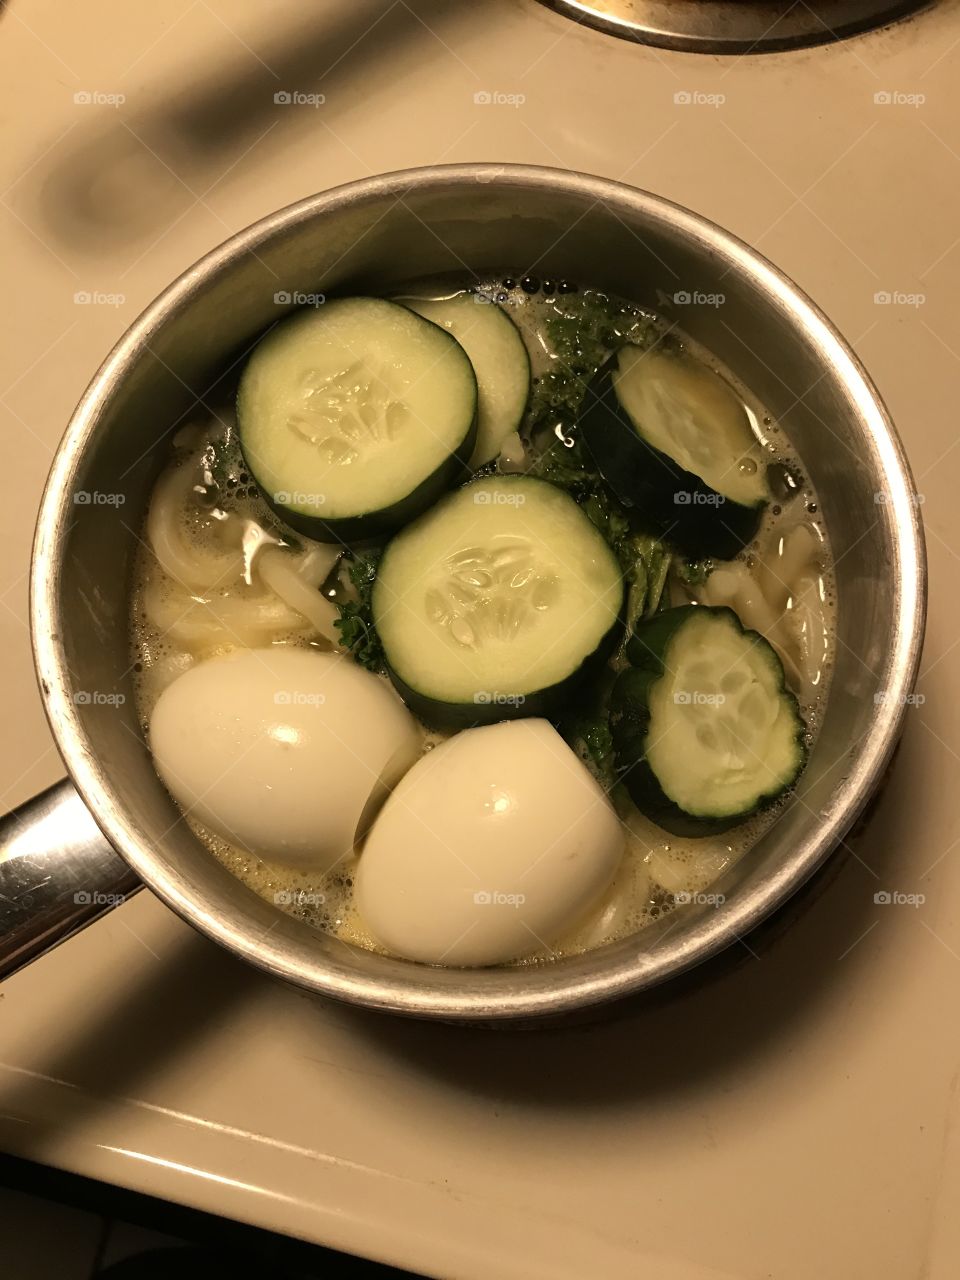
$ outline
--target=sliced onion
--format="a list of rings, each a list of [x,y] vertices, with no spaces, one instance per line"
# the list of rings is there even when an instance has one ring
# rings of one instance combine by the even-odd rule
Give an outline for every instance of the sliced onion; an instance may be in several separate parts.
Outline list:
[[[185,514],[197,476],[196,463],[192,460],[185,464],[171,468],[162,474],[156,485],[147,516],[146,531],[149,542],[158,562],[168,576],[190,590],[205,591],[228,585],[242,575],[244,567],[243,555],[239,548],[221,553],[204,551],[189,544],[183,533]]]
[[[272,593],[253,597],[210,596],[197,598],[182,589],[153,581],[145,588],[142,599],[145,617],[164,637],[197,656],[219,648],[254,647],[269,643],[279,635],[306,631],[305,619]]]
[[[306,551],[298,557],[297,570],[299,576],[311,586],[319,587],[326,581],[344,550],[339,545],[310,542]]]
[[[255,562],[255,568],[262,582],[291,609],[312,625],[319,637],[330,649],[339,647],[339,634],[333,623],[341,616],[337,607],[299,572],[296,559],[287,552],[275,547],[268,547],[261,550]],[[308,573],[315,576],[320,570],[315,560],[305,566]],[[331,558],[327,571],[334,564]],[[306,556],[312,556],[314,552],[307,552]]]
[[[521,472],[527,469],[527,456],[525,446],[518,432],[513,432],[506,437],[502,443],[497,462],[497,470],[506,474]]]

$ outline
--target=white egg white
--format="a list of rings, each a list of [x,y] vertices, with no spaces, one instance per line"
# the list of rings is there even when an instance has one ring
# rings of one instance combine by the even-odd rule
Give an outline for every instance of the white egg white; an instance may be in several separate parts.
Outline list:
[[[626,835],[604,791],[551,725],[543,719],[525,719],[463,731],[425,755],[401,780],[375,821],[361,853],[355,886],[357,910],[366,928],[380,944],[396,955],[431,964],[482,966],[514,960],[542,949],[595,907],[618,870]]]
[[[163,690],[150,720],[150,744],[158,772],[175,799],[194,818],[240,847],[280,865],[323,871],[349,855],[390,788],[420,754],[422,736],[419,726],[387,683],[340,656],[291,646],[237,651],[198,664]]]

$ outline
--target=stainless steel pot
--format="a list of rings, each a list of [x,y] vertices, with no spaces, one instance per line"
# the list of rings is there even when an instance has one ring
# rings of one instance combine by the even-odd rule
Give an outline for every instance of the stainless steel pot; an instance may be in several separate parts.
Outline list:
[[[789,896],[839,844],[883,774],[895,745],[918,664],[924,620],[925,564],[918,509],[901,445],[872,384],[841,336],[793,285],[747,246],[692,213],[655,196],[598,178],[547,169],[483,164],[420,169],[360,181],[300,202],[239,233],[184,274],[133,325],[98,372],[69,425],[45,491],[33,555],[32,610],[35,657],[47,714],[73,783],[106,839],[99,837],[68,782],[6,819],[0,892],[15,900],[7,933],[8,969],[109,906],[138,877],[184,919],[252,964],[312,992],[374,1008],[425,1017],[484,1021],[557,1014],[646,989],[699,963],[743,935]],[[127,622],[129,576],[148,493],[165,455],[172,423],[199,401],[287,305],[286,294],[387,291],[415,276],[502,271],[586,280],[674,315],[744,380],[781,420],[819,491],[835,554],[839,602],[837,657],[825,720],[801,786],[783,815],[750,855],[715,887],[726,896],[722,909],[692,903],[631,938],[583,956],[537,967],[472,971],[428,968],[353,949],[313,931],[261,900],[212,859],[186,828],[154,771],[134,715]]]

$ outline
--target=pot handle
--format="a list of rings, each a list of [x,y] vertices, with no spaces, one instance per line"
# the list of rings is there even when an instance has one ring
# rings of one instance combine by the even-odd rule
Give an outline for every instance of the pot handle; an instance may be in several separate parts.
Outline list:
[[[103,836],[70,780],[64,779],[0,818],[0,981],[62,941],[142,888],[142,883]]]

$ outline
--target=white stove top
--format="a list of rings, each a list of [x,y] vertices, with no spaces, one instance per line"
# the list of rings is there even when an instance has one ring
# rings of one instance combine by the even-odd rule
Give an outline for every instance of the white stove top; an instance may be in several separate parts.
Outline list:
[[[905,25],[823,49],[728,60],[642,48],[583,29],[532,1],[299,3],[250,0],[172,0],[167,6],[15,0],[0,15],[1,103],[19,127],[3,149],[4,233],[13,256],[1,347],[6,458],[1,595],[5,724],[0,773],[10,807],[60,775],[33,683],[25,621],[29,532],[52,450],[86,381],[119,333],[175,274],[233,231],[300,196],[373,172],[441,161],[520,161],[586,170],[649,188],[710,217],[758,247],[808,291],[853,343],[889,401],[924,495],[933,594],[924,671],[896,766],[869,827],[833,884],[761,958],[660,1006],[574,1030],[496,1033],[407,1023],[310,1001],[247,970],[189,930],[146,892],[6,983],[0,992],[0,1148],[440,1277],[565,1280],[585,1274],[646,1280],[875,1280],[879,1277],[954,1277],[960,1260],[960,1153],[955,1095],[959,1069],[960,901],[956,784],[960,529],[954,423],[960,344],[958,4],[942,3]],[[926,895],[920,907],[874,904],[878,889]]]

